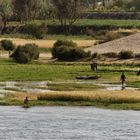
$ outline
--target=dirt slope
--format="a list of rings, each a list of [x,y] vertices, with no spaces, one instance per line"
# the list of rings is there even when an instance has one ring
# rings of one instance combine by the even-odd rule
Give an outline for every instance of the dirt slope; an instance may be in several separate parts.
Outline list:
[[[112,52],[116,52],[116,53],[121,51],[122,50],[130,50],[134,52],[135,53],[140,53],[140,33],[137,33],[126,37],[124,37],[120,39],[115,40],[105,43],[98,45],[94,45],[91,47],[86,49],[86,51],[91,51],[92,53],[97,52],[102,54],[103,53]]]

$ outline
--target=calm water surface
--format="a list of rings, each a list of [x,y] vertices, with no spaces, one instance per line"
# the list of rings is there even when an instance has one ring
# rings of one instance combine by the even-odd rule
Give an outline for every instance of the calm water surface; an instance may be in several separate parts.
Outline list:
[[[77,107],[36,107],[28,109],[24,109],[20,107],[5,107],[1,106],[0,109],[0,140],[140,140],[140,112],[134,111],[118,111],[99,109],[94,108],[90,107],[81,107],[83,108]]]

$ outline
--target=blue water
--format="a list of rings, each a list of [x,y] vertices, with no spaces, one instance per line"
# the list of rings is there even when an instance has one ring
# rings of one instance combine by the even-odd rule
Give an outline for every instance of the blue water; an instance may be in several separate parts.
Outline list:
[[[20,107],[6,107],[0,106],[0,140],[140,140],[140,112],[136,111],[118,111],[99,109],[94,108],[90,107],[35,107],[28,109],[24,109]]]

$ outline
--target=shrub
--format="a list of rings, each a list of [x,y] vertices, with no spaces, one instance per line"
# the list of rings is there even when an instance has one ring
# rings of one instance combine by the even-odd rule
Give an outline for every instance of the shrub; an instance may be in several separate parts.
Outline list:
[[[88,12],[84,14],[83,15],[83,16],[88,18],[89,19],[121,19],[125,20],[130,19],[138,19],[136,20],[140,19],[140,13],[138,12],[124,12],[124,11],[122,12],[114,12],[119,10],[120,11],[120,9],[117,9],[120,7],[115,7],[110,10],[114,10],[111,12],[103,12],[105,11],[99,12],[98,11],[96,12],[97,11],[92,12],[89,14]],[[133,7],[129,10],[134,11],[135,11],[134,7]]]
[[[57,58],[60,60],[69,61],[73,61],[88,57],[90,56],[88,52],[87,54],[84,50],[78,48],[72,47],[63,46],[59,46],[57,50],[58,51],[57,54]]]
[[[140,53],[139,53],[135,55],[135,58],[140,58]]]
[[[100,40],[99,44],[103,43],[117,39],[121,38],[122,36],[122,34],[115,32],[106,32],[105,35],[100,36],[98,39]]]
[[[59,40],[55,42],[53,47],[52,50],[52,54],[53,58],[58,58],[59,52],[60,54],[61,46],[72,47],[77,47],[77,44],[72,41],[64,40]]]
[[[133,52],[128,50],[129,51],[122,50],[119,54],[119,58],[122,59],[129,59],[134,57],[134,56]]]
[[[110,58],[115,58],[119,55],[117,53],[113,52],[110,52],[102,54],[104,56]]]
[[[35,60],[39,58],[39,53],[38,46],[34,44],[27,44],[23,46],[18,46],[14,53],[10,56],[19,63],[27,63],[33,60]]]
[[[13,51],[15,48],[15,46],[11,40],[2,40],[1,42],[1,46],[4,50],[9,51],[9,57],[12,50]]]
[[[85,52],[83,49],[77,48],[77,44],[72,41],[62,40],[57,40],[52,49],[52,54],[53,58],[58,58],[60,60],[69,61],[73,61],[88,57],[90,56],[90,53],[89,52]]]
[[[23,31],[22,32],[26,34],[32,35],[34,37],[38,39],[42,39],[43,37],[43,31],[41,27],[42,26],[39,26],[35,24],[27,24],[23,27]]]
[[[54,43],[54,47],[63,46],[63,45],[66,46],[77,47],[77,44],[72,41],[64,40],[58,40]]]

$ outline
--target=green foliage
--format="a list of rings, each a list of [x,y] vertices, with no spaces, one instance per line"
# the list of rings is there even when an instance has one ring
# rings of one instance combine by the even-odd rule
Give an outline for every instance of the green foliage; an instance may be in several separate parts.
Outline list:
[[[82,49],[71,47],[64,46],[60,46],[57,53],[58,53],[58,57],[56,57],[60,60],[69,61],[73,61],[88,57],[89,57],[89,54],[87,53]]]
[[[41,13],[44,14],[45,7],[46,9],[47,7],[46,8],[47,1],[45,0],[14,0],[12,1],[13,5],[15,14],[18,18],[19,19],[21,20],[19,21],[26,22],[33,19],[38,18],[39,18]]]
[[[12,15],[13,11],[12,5],[11,1],[7,0],[1,0],[0,3],[0,15],[3,19],[5,17],[6,18],[5,21],[7,19]]]
[[[74,47],[77,47],[77,44],[72,41],[64,40],[59,40],[55,42],[54,47],[62,46],[62,45]]]
[[[66,34],[69,34],[69,32],[71,28],[72,25],[79,19],[83,9],[81,8],[81,4],[82,4],[80,0],[66,0],[68,1],[64,0],[59,1],[57,0],[53,0],[51,1],[54,8],[55,14],[56,12],[56,18],[59,19],[61,25]]]
[[[103,6],[99,6],[94,10],[97,11],[105,11],[107,9]]]
[[[59,51],[61,47],[62,46],[73,47],[77,47],[77,44],[72,41],[64,40],[59,40],[55,42],[53,47],[52,50],[52,54],[53,58],[58,58],[58,54],[57,54]]]
[[[129,9],[132,9],[136,11],[140,11],[140,1],[138,0],[134,0],[130,1],[129,7],[131,8]]]
[[[9,19],[12,15],[13,14],[13,10],[11,1],[7,0],[0,0],[0,27],[1,25],[0,29],[1,27],[0,32],[2,34],[4,34],[7,23]]]
[[[9,51],[13,51],[15,47],[15,46],[11,40],[2,40],[1,42],[1,46],[4,50]]]
[[[26,24],[23,28],[23,31],[22,32],[26,34],[32,35],[34,37],[38,39],[42,39],[43,37],[43,32],[41,26],[37,25],[34,23],[30,24]]]
[[[90,54],[85,52],[83,49],[81,49],[77,48],[77,44],[73,43],[75,42],[64,40],[65,41],[61,40],[58,40],[54,45],[52,49],[52,52],[53,58],[58,58],[60,60],[69,61],[73,61],[88,57],[90,56]]]
[[[128,50],[129,51],[122,50],[119,54],[119,58],[122,59],[129,59],[134,57],[134,56],[133,52]]]
[[[19,63],[28,63],[32,61],[33,60],[35,60],[39,58],[39,53],[38,46],[34,44],[27,44],[23,46],[18,46],[14,53],[10,56]]]

